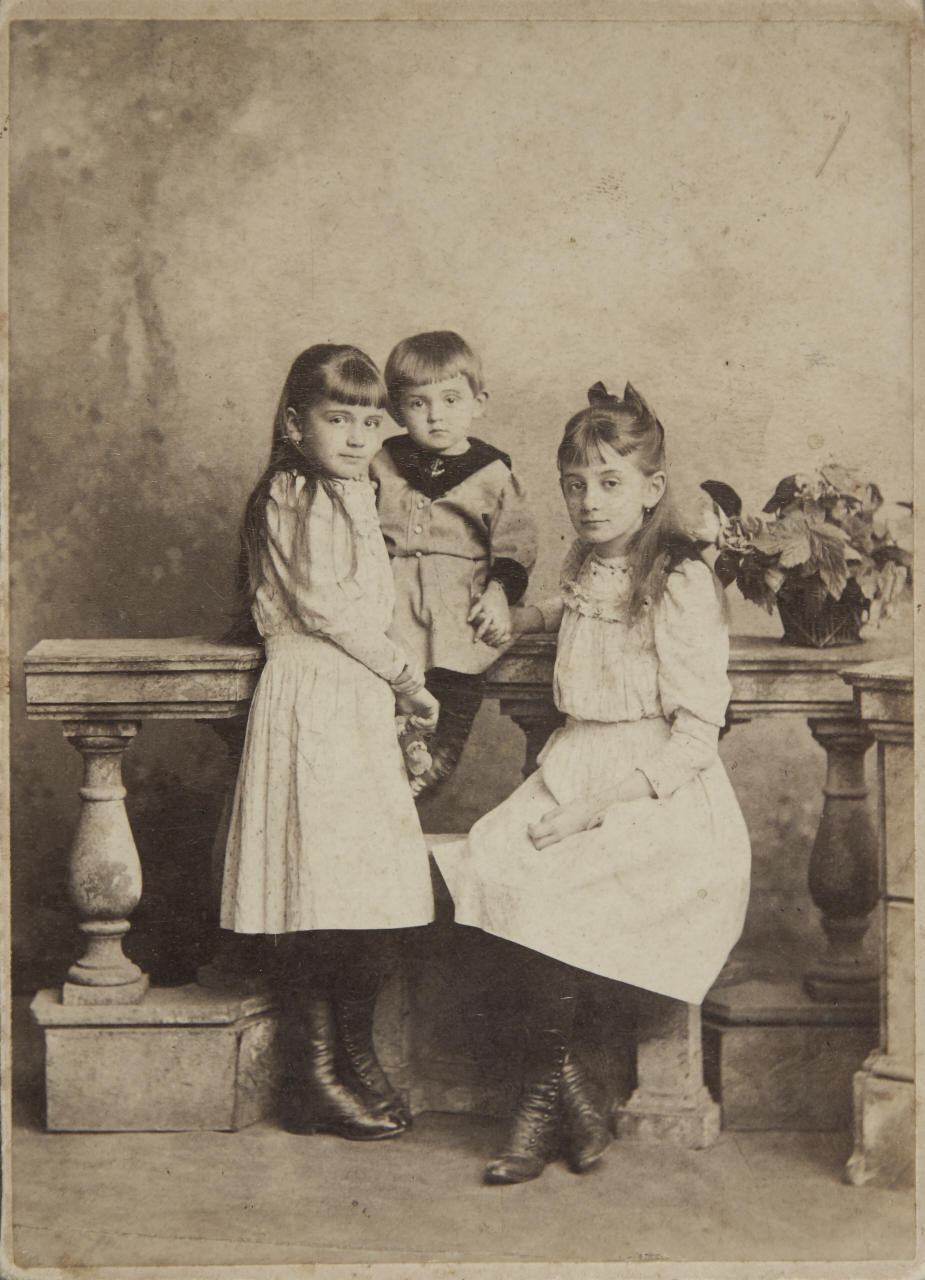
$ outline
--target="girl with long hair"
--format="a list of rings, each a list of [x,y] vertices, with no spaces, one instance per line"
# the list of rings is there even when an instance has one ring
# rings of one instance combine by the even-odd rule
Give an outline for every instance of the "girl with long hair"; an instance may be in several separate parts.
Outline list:
[[[474,825],[467,840],[433,850],[454,899],[457,923],[478,927],[511,943],[506,971],[520,982],[526,1032],[523,1082],[508,1141],[484,1174],[491,1184],[534,1179],[563,1147],[573,1170],[584,1173],[599,1161],[610,1138],[570,1039],[582,978],[591,973],[691,1003],[701,1002],[741,932],[748,895],[750,851],[747,830],[716,748],[729,697],[727,621],[719,583],[676,517],[669,491],[664,429],[629,383],[621,401],[598,383],[588,392],[589,406],[568,420],[558,453],[561,489],[577,538],[566,559],[556,598],[514,612],[514,629],[559,631],[553,694],[566,719],[539,755],[539,768],[504,802]]]
[[[283,1125],[295,1133],[325,1132],[360,1141],[398,1136],[410,1125],[410,1114],[376,1058],[371,1032],[387,937],[395,931],[429,923],[434,915],[427,853],[395,733],[395,705],[423,729],[435,726],[438,707],[418,670],[386,635],[394,608],[392,578],[367,468],[378,447],[388,397],[381,375],[369,357],[354,347],[321,343],[303,352],[291,366],[277,409],[269,464],[248,503],[242,531],[242,619],[251,619],[265,646],[266,660],[251,706],[227,838],[220,924],[237,933],[275,935],[279,943],[279,1027],[283,1061],[281,1101]]]

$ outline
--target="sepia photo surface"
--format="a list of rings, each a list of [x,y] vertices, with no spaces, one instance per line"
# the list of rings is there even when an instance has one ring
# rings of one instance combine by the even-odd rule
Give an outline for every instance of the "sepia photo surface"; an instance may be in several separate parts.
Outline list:
[[[274,1112],[273,1003],[263,985],[275,948],[219,931],[218,902],[230,801],[258,660],[241,641],[216,655],[235,615],[241,515],[269,457],[279,394],[294,357],[314,343],[353,343],[382,367],[398,339],[435,329],[459,332],[480,356],[487,399],[475,433],[508,456],[538,528],[538,553],[523,603],[549,598],[574,537],[555,459],[564,426],[599,381],[616,397],[631,383],[663,425],[677,505],[710,542],[720,520],[701,484],[728,485],[747,516],[767,520],[780,481],[850,476],[872,500],[888,545],[911,550],[920,283],[914,276],[916,147],[922,140],[922,13],[916,4],[727,4],[354,7],[10,5],[5,12],[8,392],[4,550],[9,577],[9,881],[3,1037],[3,1275],[172,1275],[913,1276],[916,1272],[912,728],[913,607],[899,550],[876,560],[901,566],[855,642],[823,649],[783,643],[780,615],[727,586],[733,701],[718,747],[751,839],[751,889],[743,932],[706,1001],[653,1024],[645,993],[598,980],[586,1016],[592,1076],[616,1134],[599,1166],[582,1177],[555,1159],[529,1186],[485,1187],[481,1169],[502,1140],[517,1090],[519,1042],[492,938],[456,927],[440,880],[434,933],[392,950],[376,1023],[380,1054],[416,1115],[400,1143],[287,1134]],[[455,773],[418,811],[430,847],[458,838],[514,792],[552,728],[552,637],[516,642],[488,674],[485,696]],[[82,964],[128,965],[131,999],[61,995]],[[665,948],[687,924],[665,917]]]

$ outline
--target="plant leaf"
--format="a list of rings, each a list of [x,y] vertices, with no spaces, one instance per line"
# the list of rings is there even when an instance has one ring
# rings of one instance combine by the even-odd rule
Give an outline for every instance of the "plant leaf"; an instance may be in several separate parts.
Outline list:
[[[716,558],[714,565],[714,571],[722,586],[726,587],[736,579],[742,557],[736,552],[724,547]]]
[[[700,487],[715,501],[727,518],[740,516],[742,511],[742,501],[738,494],[728,485],[723,482],[709,480],[701,483]]]
[[[847,570],[843,557],[839,563],[838,558],[826,551],[817,556],[817,571],[830,596],[836,600],[840,598],[847,584],[848,578]]]
[[[821,474],[826,482],[841,495],[846,496],[859,497],[862,486],[856,473],[849,468],[837,463],[830,462],[821,469]]]
[[[782,540],[781,550],[779,563],[781,568],[793,568],[806,563],[811,559],[812,549],[808,533],[794,533]]]
[[[882,566],[889,562],[907,567],[911,567],[913,563],[913,556],[911,552],[895,544],[888,544],[876,547],[871,551],[871,557],[877,566]]]
[[[790,504],[794,499],[798,491],[799,487],[796,475],[791,475],[780,480],[771,498],[762,510],[768,513],[778,513]]]
[[[767,557],[773,557],[779,554],[783,544],[776,526],[767,526],[764,530],[752,536],[752,543],[756,551]]]
[[[769,613],[773,612],[776,601],[776,595],[765,579],[765,569],[752,557],[747,557],[742,560],[736,580],[737,585],[744,598],[765,608]]]

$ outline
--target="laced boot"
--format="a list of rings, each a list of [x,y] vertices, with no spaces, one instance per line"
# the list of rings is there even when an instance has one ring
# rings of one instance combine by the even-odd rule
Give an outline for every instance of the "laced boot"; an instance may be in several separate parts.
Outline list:
[[[373,1024],[378,991],[361,998],[343,998],[335,996],[333,1008],[338,1034],[337,1064],[340,1077],[351,1084],[375,1114],[387,1114],[404,1128],[410,1128],[412,1123],[410,1110],[389,1080],[376,1055],[373,1036]]]
[[[287,1048],[288,1068],[284,1080],[281,1109],[284,1126],[288,1131],[302,1134],[328,1133],[352,1140],[376,1140],[394,1137],[403,1133],[406,1126],[387,1113],[373,1111],[364,1100],[338,1077],[336,1057],[337,1035],[331,1003],[326,993],[313,991],[302,995],[298,1003],[298,1021],[290,1025]]]
[[[571,1050],[566,1053],[562,1074],[560,1095],[569,1166],[575,1173],[585,1173],[599,1161],[611,1140],[610,1130],[593,1100],[584,1071]]]
[[[524,1081],[505,1148],[485,1169],[484,1180],[491,1184],[507,1184],[520,1183],[537,1178],[557,1152],[559,1143],[561,1078],[566,1051],[566,1035],[560,1030],[542,1030],[532,1034],[529,1041]]]

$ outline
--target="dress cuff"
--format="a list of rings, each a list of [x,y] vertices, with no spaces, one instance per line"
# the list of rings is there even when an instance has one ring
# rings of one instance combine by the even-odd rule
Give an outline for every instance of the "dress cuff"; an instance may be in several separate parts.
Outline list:
[[[398,671],[385,677],[393,689],[397,694],[414,694],[420,691],[425,685],[424,673],[413,664],[399,657],[398,661],[399,665]]]
[[[528,584],[528,573],[525,567],[515,560],[503,557],[499,557],[492,562],[488,577],[488,581],[497,581],[503,588],[509,605],[513,606],[518,604],[525,592]]]
[[[677,764],[658,756],[649,762],[637,762],[636,767],[647,779],[657,798],[662,799],[671,795],[693,776],[690,768]]]
[[[658,798],[666,798],[714,762],[717,755],[718,729],[681,709],[676,715],[669,740],[647,760],[638,762],[636,766],[647,778]]]

